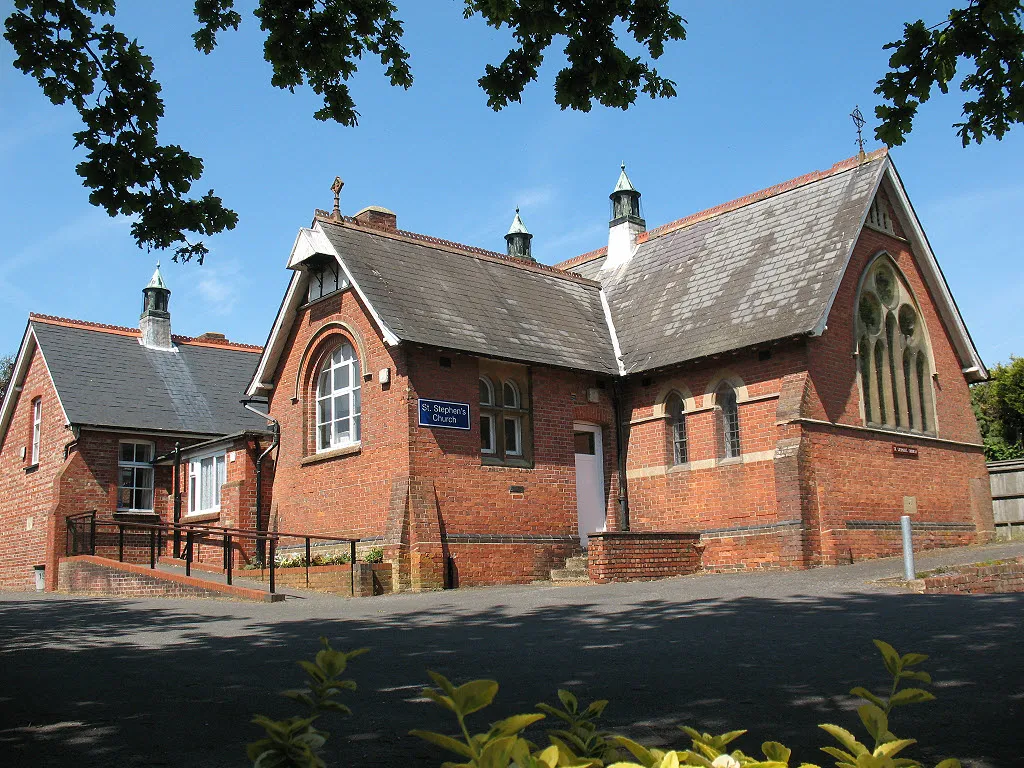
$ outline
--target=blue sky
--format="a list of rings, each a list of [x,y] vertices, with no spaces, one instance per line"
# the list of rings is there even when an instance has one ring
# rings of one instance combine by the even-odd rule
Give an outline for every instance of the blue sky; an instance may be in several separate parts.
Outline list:
[[[516,204],[532,233],[535,256],[548,264],[606,244],[609,194],[623,159],[642,196],[649,228],[835,162],[856,153],[849,112],[858,104],[873,125],[874,85],[887,66],[883,44],[900,36],[903,20],[940,21],[943,5],[925,2],[672,3],[688,21],[689,39],[670,48],[656,66],[677,82],[677,99],[641,100],[627,112],[596,107],[590,114],[559,111],[551,87],[561,56],[556,49],[520,103],[494,114],[476,83],[485,63],[500,61],[509,44],[508,31],[461,19],[461,0],[398,1],[416,81],[410,92],[388,87],[379,64],[367,58],[351,85],[362,119],[356,129],[313,120],[319,101],[308,89],[290,93],[270,87],[259,28],[246,1],[239,1],[244,23],[207,58],[191,47],[191,3],[123,3],[119,21],[153,55],[167,107],[160,140],[180,144],[206,161],[206,172],[195,192],[212,188],[241,215],[237,230],[207,240],[212,252],[205,265],[180,264],[135,248],[125,219],[112,219],[90,205],[73,167],[82,159],[71,138],[78,121],[71,109],[51,106],[33,82],[9,66],[14,54],[5,40],[0,47],[0,354],[16,352],[29,311],[135,326],[143,288],[159,257],[170,289],[173,331],[188,335],[217,330],[240,342],[263,344],[288,278],[285,262],[298,228],[309,224],[315,207],[331,208],[330,184],[337,174],[345,181],[341,210],[350,214],[369,204],[394,209],[402,228],[501,251]],[[1024,353],[1024,279],[1018,222],[1024,205],[1024,126],[1003,140],[963,149],[951,127],[960,115],[955,93],[925,105],[908,143],[892,154],[983,358],[990,365]],[[6,0],[0,6],[5,18],[13,6]]]

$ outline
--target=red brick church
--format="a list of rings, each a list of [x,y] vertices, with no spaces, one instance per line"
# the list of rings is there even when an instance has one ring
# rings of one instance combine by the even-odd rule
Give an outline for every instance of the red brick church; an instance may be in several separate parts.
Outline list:
[[[585,547],[594,579],[663,576],[700,565],[711,570],[831,565],[898,552],[900,515],[911,514],[917,546],[934,547],[988,540],[994,530],[988,478],[967,386],[988,376],[890,158],[879,150],[650,230],[641,215],[640,197],[623,170],[613,191],[608,246],[549,268],[532,260],[531,236],[517,212],[502,254],[400,230],[395,213],[374,206],[344,217],[338,203],[299,232],[287,263],[291,278],[261,354],[216,339],[206,344],[239,360],[230,383],[193,375],[195,396],[223,404],[226,419],[202,435],[194,426],[177,428],[190,442],[245,455],[237,493],[251,492],[252,462],[271,443],[266,421],[230,421],[228,399],[261,398],[280,434],[262,518],[235,516],[235,523],[350,537],[384,549],[399,589],[541,580]],[[115,451],[87,453],[71,408],[45,405],[46,451],[36,454],[34,402],[69,386],[55,380],[37,330],[68,324],[33,316],[0,421],[0,584],[17,588],[44,551],[27,546],[26,517],[34,516],[52,529],[75,503],[31,484],[29,469],[49,478],[76,453],[115,515],[112,474],[121,464]],[[134,408],[130,394],[76,385],[76,396]],[[165,450],[169,426],[143,417],[133,429],[148,430],[156,452]],[[167,516],[168,480],[157,467],[155,514]],[[120,330],[139,348],[148,328]],[[178,354],[203,340],[177,340]],[[205,518],[224,523],[226,511]]]

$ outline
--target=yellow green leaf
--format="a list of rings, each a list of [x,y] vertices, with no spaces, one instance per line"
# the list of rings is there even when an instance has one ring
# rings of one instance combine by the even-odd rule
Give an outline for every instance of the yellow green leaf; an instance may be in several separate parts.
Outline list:
[[[474,680],[455,688],[451,695],[456,707],[464,716],[480,710],[490,704],[497,693],[499,686],[497,682],[492,680]]]
[[[450,737],[438,733],[421,730],[411,730],[409,734],[417,737],[467,758],[473,758],[473,752],[470,747],[462,742]]]

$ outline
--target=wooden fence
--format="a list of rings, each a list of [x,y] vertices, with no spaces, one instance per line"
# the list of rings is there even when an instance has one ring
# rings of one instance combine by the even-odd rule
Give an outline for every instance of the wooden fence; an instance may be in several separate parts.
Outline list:
[[[988,463],[993,504],[996,538],[1006,539],[1024,534],[1024,460],[1011,460]]]

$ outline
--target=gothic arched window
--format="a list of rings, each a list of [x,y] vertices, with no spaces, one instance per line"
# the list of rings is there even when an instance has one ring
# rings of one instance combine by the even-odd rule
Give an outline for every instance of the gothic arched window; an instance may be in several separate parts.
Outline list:
[[[716,400],[721,412],[724,458],[735,458],[740,456],[741,452],[738,407],[736,391],[728,383],[723,382],[716,391]]]
[[[688,453],[686,423],[686,419],[682,397],[678,393],[672,392],[665,401],[665,412],[668,417],[669,437],[672,448],[673,465],[680,465],[688,462]]]
[[[355,444],[361,440],[361,380],[360,363],[353,347],[348,341],[342,341],[323,361],[318,376],[316,394],[317,407],[316,416],[316,446],[318,452]]]
[[[865,423],[871,426],[916,432],[933,432],[935,420],[930,358],[928,338],[914,297],[895,264],[886,254],[870,264],[862,279],[857,301],[856,326],[856,350]]]

